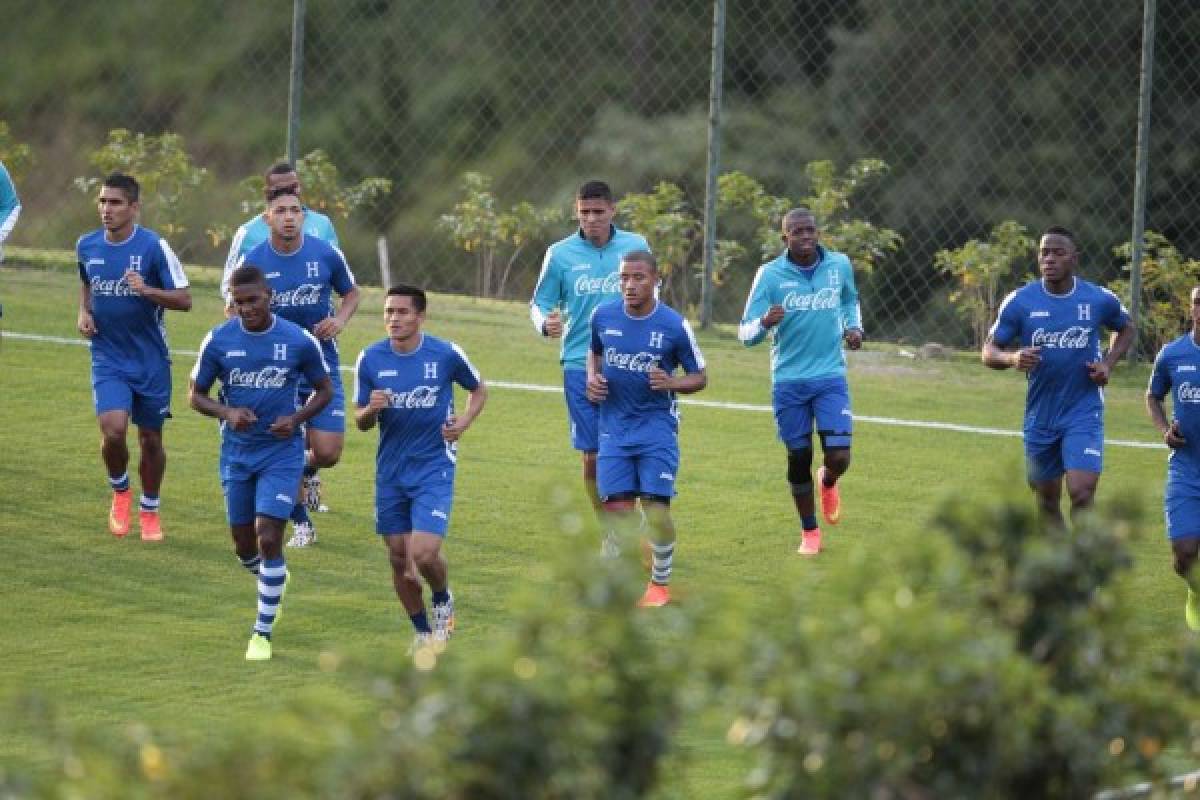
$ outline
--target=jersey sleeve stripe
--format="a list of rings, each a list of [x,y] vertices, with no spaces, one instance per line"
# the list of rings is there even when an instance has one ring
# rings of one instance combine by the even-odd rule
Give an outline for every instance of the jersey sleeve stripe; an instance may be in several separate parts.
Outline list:
[[[687,319],[681,319],[683,329],[693,352],[693,356],[697,365],[698,369],[706,369],[706,362],[696,340],[693,329]]]
[[[357,282],[348,262],[342,250],[335,245],[331,245],[341,260],[351,284],[357,286]]]
[[[0,224],[0,244],[5,241],[13,229],[23,207],[18,203],[4,219]]]
[[[324,368],[327,373],[332,373],[327,362],[326,363],[324,351],[319,340],[309,331],[302,328],[300,329],[304,336],[308,338],[316,348]]]
[[[210,344],[213,337],[213,332],[211,329],[205,336],[200,344],[196,360],[190,375],[190,379],[195,381],[196,379],[207,348]],[[206,390],[210,387],[197,387]]]
[[[181,262],[169,244],[165,239],[160,238],[159,243],[160,247],[163,252],[174,287],[176,289],[189,287],[189,282]]]
[[[463,349],[458,345],[454,343],[449,343],[454,351],[461,359],[471,373],[476,382],[481,382],[482,380],[480,374],[468,357]]]

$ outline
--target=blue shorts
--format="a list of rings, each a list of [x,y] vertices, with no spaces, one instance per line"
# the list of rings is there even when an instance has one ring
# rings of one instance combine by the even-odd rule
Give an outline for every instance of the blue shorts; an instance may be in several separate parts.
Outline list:
[[[441,462],[427,470],[405,475],[401,481],[376,482],[376,532],[381,535],[406,534],[415,531],[432,533],[444,537],[447,532],[452,508],[455,470]]]
[[[1200,537],[1200,485],[1195,481],[1188,482],[1182,481],[1169,474],[1166,485],[1164,506],[1167,536],[1171,541]]]
[[[331,433],[346,433],[346,393],[342,388],[342,377],[335,368],[329,376],[333,383],[333,397],[329,400],[329,404],[321,409],[321,413],[306,422],[304,426],[320,431],[327,431]],[[302,379],[296,389],[296,408],[302,408],[314,391],[308,384],[308,381]]]
[[[637,453],[601,454],[597,460],[597,486],[599,496],[605,499],[616,495],[631,494],[642,496],[652,495],[667,498],[676,496],[675,481],[680,460],[678,443],[649,447]]]
[[[126,412],[137,427],[161,431],[166,419],[171,417],[170,406],[172,387],[170,365],[166,362],[133,375],[104,362],[98,363],[94,361],[92,367],[93,402],[96,414],[119,410]]]
[[[572,448],[585,452],[596,452],[598,448],[598,406],[587,399],[586,392],[587,370],[567,369],[563,373],[564,394],[568,413]]]
[[[252,524],[258,515],[284,520],[289,518],[295,505],[304,467],[304,446],[302,437],[294,437],[284,442],[256,445],[222,444],[219,471],[226,504],[228,521],[232,525]]]
[[[1035,428],[1025,428],[1024,439],[1028,481],[1033,482],[1056,480],[1069,470],[1083,471],[1098,474],[1102,473],[1104,432],[1103,419],[1097,411],[1095,414],[1067,421],[1057,429]]]
[[[789,450],[812,449],[811,436],[815,419],[817,432],[821,437],[823,448],[850,448],[853,429],[853,418],[851,410],[848,383],[843,375],[813,380],[780,382],[774,385],[772,399],[778,435]]]

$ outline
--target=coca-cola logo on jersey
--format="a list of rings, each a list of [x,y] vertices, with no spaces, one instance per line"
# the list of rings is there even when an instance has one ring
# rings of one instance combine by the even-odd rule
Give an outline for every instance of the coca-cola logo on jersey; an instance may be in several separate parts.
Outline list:
[[[317,305],[320,301],[322,286],[315,284],[303,284],[289,290],[275,292],[272,299],[272,307],[288,307]]]
[[[272,367],[265,367],[260,370],[244,370],[237,368],[231,369],[226,385],[232,387],[263,389],[277,389],[286,387],[290,369],[286,367]]]
[[[577,295],[606,294],[614,294],[619,292],[619,277],[617,273],[612,273],[603,277],[593,277],[582,275],[575,280],[574,290]]]
[[[643,351],[632,353],[622,353],[609,346],[605,352],[605,363],[610,366],[634,372],[647,372],[659,366],[659,355]]]
[[[130,287],[124,278],[116,279],[104,279],[97,277],[92,277],[90,283],[91,291],[94,296],[133,296],[136,294]]]
[[[1188,403],[1200,403],[1200,385],[1194,386],[1187,382],[1183,382],[1177,387],[1176,396],[1177,402]]]
[[[436,406],[438,402],[440,387],[436,386],[422,385],[405,392],[399,392],[391,391],[389,399],[389,403],[392,408],[402,409],[411,409],[432,408]]]
[[[797,311],[804,312],[809,311],[830,310],[838,307],[838,288],[823,288],[814,293],[799,293],[794,291],[788,292],[783,301],[782,305],[786,312]]]
[[[1073,326],[1061,331],[1046,331],[1040,327],[1032,335],[1031,345],[1054,349],[1084,349],[1088,347],[1090,342],[1090,329],[1082,326]]]

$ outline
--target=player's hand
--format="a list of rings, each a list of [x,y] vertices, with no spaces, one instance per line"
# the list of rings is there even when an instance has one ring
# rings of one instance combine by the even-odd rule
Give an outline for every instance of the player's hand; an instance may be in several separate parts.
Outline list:
[[[456,416],[450,416],[442,426],[442,433],[443,439],[447,442],[457,442],[465,432],[467,427],[461,424]]]
[[[371,391],[368,403],[367,408],[373,411],[380,411],[390,407],[392,394],[391,390],[387,389],[376,389]]]
[[[83,336],[90,339],[97,334],[98,330],[95,324],[93,315],[89,311],[80,310],[77,321],[77,329]]]
[[[225,412],[224,417],[227,424],[235,431],[245,431],[250,429],[257,421],[257,417],[251,409],[242,407],[230,408]]]
[[[286,440],[295,432],[295,423],[292,415],[285,415],[276,418],[269,427],[269,431],[277,438]]]
[[[674,387],[674,377],[656,365],[648,371],[647,375],[650,387],[656,391],[671,391]]]
[[[146,287],[146,283],[144,277],[137,271],[133,269],[128,269],[123,276],[126,283],[135,294],[142,295]]]
[[[596,374],[589,376],[586,386],[586,393],[588,400],[594,403],[599,403],[606,399],[608,391],[606,378],[601,374]]]
[[[855,328],[845,330],[844,337],[847,347],[851,350],[857,350],[861,348],[863,340],[863,335],[862,331]]]
[[[1095,385],[1103,387],[1108,384],[1110,375],[1110,368],[1106,361],[1101,360],[1094,362],[1090,362],[1086,364],[1089,377]]]
[[[329,340],[334,338],[346,327],[336,317],[330,316],[320,321],[313,329],[313,333],[316,338],[323,340]]]
[[[1041,346],[1034,347],[1022,348],[1016,351],[1013,365],[1017,370],[1025,372],[1031,371],[1039,365],[1041,358],[1040,356]]]
[[[761,319],[761,323],[764,329],[769,329],[782,321],[785,315],[785,311],[782,305],[775,304],[770,307],[768,311]]]
[[[1187,446],[1187,440],[1182,434],[1178,421],[1173,421],[1164,435],[1164,441],[1166,445],[1172,449],[1178,449]]]
[[[546,336],[550,338],[561,338],[564,328],[560,310],[554,310],[547,316],[543,326]]]

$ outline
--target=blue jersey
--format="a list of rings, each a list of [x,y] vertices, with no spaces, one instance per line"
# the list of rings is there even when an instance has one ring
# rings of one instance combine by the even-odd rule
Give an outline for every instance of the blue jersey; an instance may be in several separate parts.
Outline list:
[[[675,393],[651,389],[647,373],[656,366],[670,374],[680,367],[689,375],[705,368],[705,362],[688,321],[673,309],[658,301],[650,314],[640,318],[629,316],[621,299],[603,304],[594,313],[591,324],[591,350],[598,356],[608,390],[607,397],[599,405],[599,455],[606,455],[650,445],[674,442],[679,427]]]
[[[588,323],[595,309],[603,302],[620,296],[618,274],[621,257],[627,252],[650,249],[642,236],[613,227],[608,242],[602,247],[595,247],[580,231],[550,246],[546,251],[541,272],[531,301],[530,312],[535,329],[540,332],[548,314],[555,310],[561,311],[564,324],[560,361],[566,369],[585,369],[590,336]]]
[[[419,346],[410,353],[396,353],[388,339],[377,341],[359,353],[355,371],[355,404],[360,407],[368,406],[372,390],[387,390],[390,394],[390,406],[379,413],[380,440],[377,455],[377,483],[404,483],[406,473],[424,473],[432,462],[443,462],[450,468],[456,461],[456,447],[442,438],[442,426],[454,413],[453,383],[471,391],[475,390],[482,380],[462,349],[451,342],[423,333]]]
[[[842,345],[843,333],[849,329],[862,330],[861,312],[851,263],[845,254],[818,247],[818,261],[811,267],[802,267],[791,261],[787,251],[758,270],[751,288],[739,330],[739,339],[747,346],[757,345],[770,334],[772,379],[774,383],[812,380],[846,375],[846,361]],[[769,330],[762,328],[761,319],[773,305],[783,306],[785,313],[783,319]]]
[[[269,239],[270,229],[264,214],[259,214],[240,226],[233,237],[225,265],[225,278],[222,284],[223,289],[227,287],[228,276],[239,263],[242,257],[256,247]],[[305,207],[302,228],[303,235],[321,239],[338,248],[339,242],[330,217]]]
[[[199,391],[207,392],[216,381],[222,383],[218,399],[227,406],[250,408],[258,419],[248,431],[236,431],[221,421],[222,442],[243,445],[277,444],[281,441],[268,430],[278,417],[294,414],[297,409],[297,386],[302,377],[312,385],[331,374],[315,336],[298,326],[273,314],[270,328],[260,332],[246,331],[240,318],[231,319],[211,330],[203,340],[191,377]],[[297,426],[293,436],[298,438],[304,435],[303,426]]]
[[[1170,392],[1173,420],[1178,422],[1181,433],[1188,443],[1184,447],[1170,450],[1169,469],[1171,477],[1187,480],[1200,487],[1200,346],[1196,342],[1191,332],[1165,345],[1156,357],[1148,392],[1161,401]]]
[[[21,210],[21,205],[13,182],[4,164],[0,162],[0,245],[4,242],[14,227]]]
[[[79,275],[82,282],[90,288],[93,316],[97,331],[90,341],[93,360],[136,374],[153,365],[169,362],[163,307],[134,293],[124,278],[128,269],[138,271],[148,286],[168,290],[186,288],[189,284],[181,264],[167,242],[151,230],[135,225],[129,237],[120,243],[108,242],[103,228],[86,234],[77,241],[76,249]]]
[[[333,291],[341,297],[355,287],[354,277],[341,251],[323,240],[303,235],[300,247],[292,254],[282,254],[275,250],[269,240],[257,246],[244,256],[243,263],[262,268],[273,294],[270,307],[273,312],[311,332],[317,324],[335,313],[332,298]],[[331,369],[338,370],[339,358],[335,340],[321,340],[321,346]]]
[[[1072,290],[1062,295],[1049,294],[1040,279],[1010,293],[1004,300],[988,336],[998,346],[1040,347],[1040,364],[1029,372],[1024,428],[1055,429],[1072,420],[1095,416],[1103,412],[1103,392],[1090,378],[1086,365],[1101,359],[1100,329],[1105,328],[1115,331],[1123,330],[1129,322],[1129,314],[1112,291],[1075,277]]]

